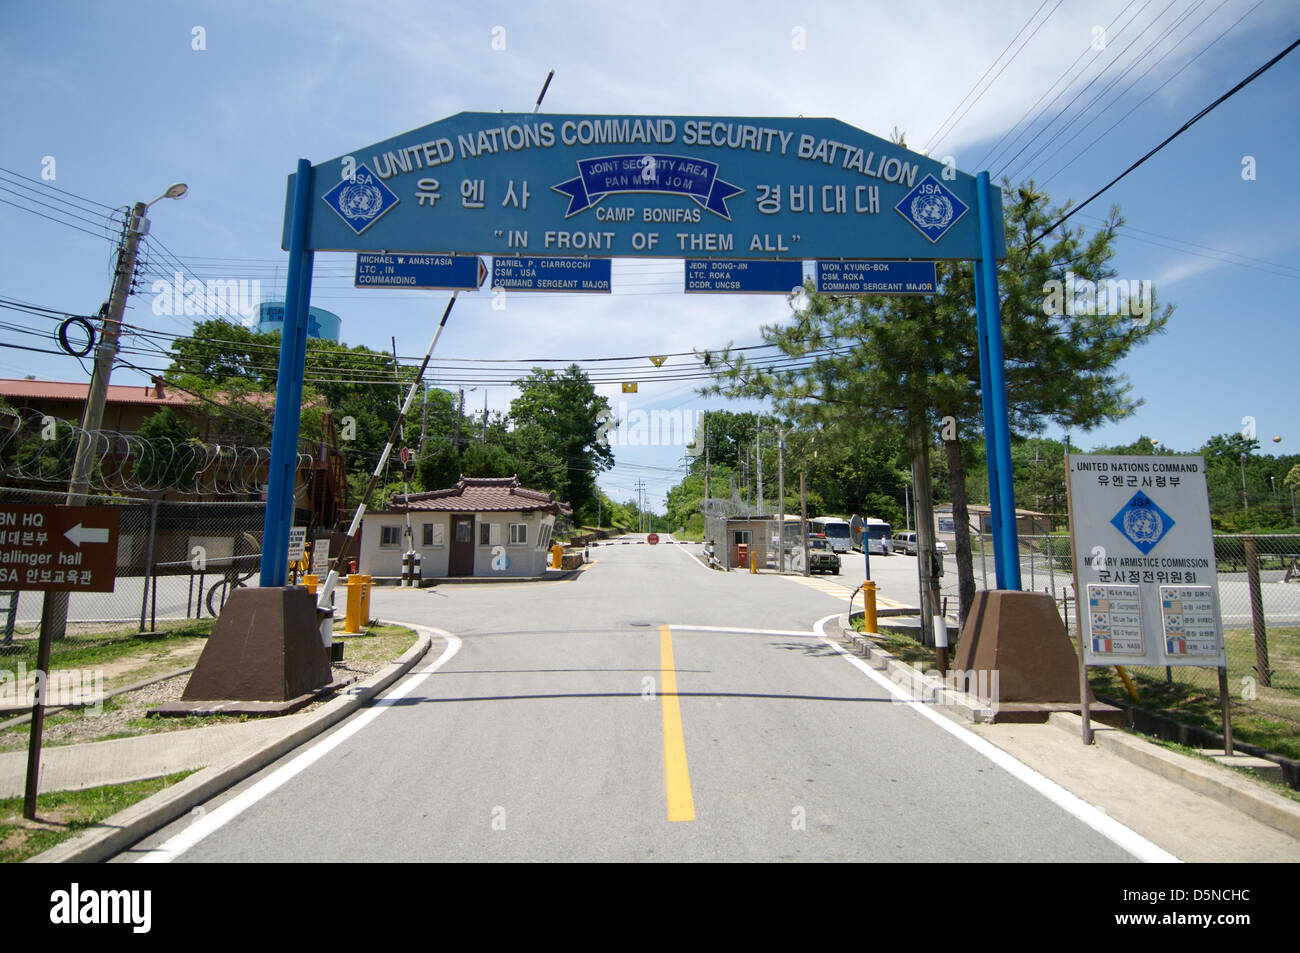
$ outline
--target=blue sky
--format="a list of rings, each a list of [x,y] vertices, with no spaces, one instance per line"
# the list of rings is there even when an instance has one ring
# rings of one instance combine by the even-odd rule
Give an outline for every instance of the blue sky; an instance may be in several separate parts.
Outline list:
[[[111,207],[151,200],[177,180],[190,185],[186,199],[153,206],[151,238],[203,278],[259,279],[264,297],[279,298],[286,257],[279,247],[286,178],[300,156],[318,162],[466,110],[529,111],[549,68],[556,71],[542,112],[833,117],[883,137],[903,129],[912,148],[954,158],[958,168],[1038,181],[1058,203],[1085,198],[1300,34],[1300,5],[1250,0],[1124,2],[583,4],[270,3],[58,3],[9,6],[1,35],[0,166],[35,183],[0,172],[0,197],[83,227],[90,235],[0,201],[0,296],[74,313],[93,314],[108,294],[113,248],[97,204],[73,213],[47,185]],[[1084,449],[1153,435],[1173,450],[1189,450],[1253,417],[1265,452],[1300,453],[1294,385],[1300,258],[1300,53],[1296,51],[1071,220],[1093,228],[1114,203],[1128,220],[1113,264],[1121,278],[1153,281],[1160,300],[1178,306],[1167,330],[1122,365],[1144,404],[1131,419],[1074,438]],[[569,359],[669,353],[760,341],[758,329],[791,313],[780,297],[683,295],[680,260],[615,261],[614,295],[515,295],[505,312],[492,310],[488,290],[462,296],[438,350],[442,358]],[[341,314],[345,342],[422,356],[446,294],[353,289],[349,254],[319,254],[312,303]],[[657,506],[681,473],[682,447],[622,448],[601,486],[623,500],[641,478]],[[751,409],[694,395],[694,382],[649,379],[627,397],[614,382],[600,388],[614,406],[648,410]],[[0,376],[86,381],[88,369],[72,357],[0,348]],[[188,334],[192,319],[154,314],[146,287],[128,309],[127,322],[168,335]],[[0,327],[0,343],[53,348],[51,340]],[[51,322],[0,310],[0,322],[47,332]],[[490,410],[505,410],[512,391],[497,383],[485,389]],[[142,382],[141,374],[119,367],[114,383]],[[1009,130],[1022,136],[1012,149],[994,147]],[[1064,136],[1033,155],[1062,125],[1072,121]],[[141,366],[162,366],[166,358],[135,356]],[[466,403],[482,409],[482,385]]]

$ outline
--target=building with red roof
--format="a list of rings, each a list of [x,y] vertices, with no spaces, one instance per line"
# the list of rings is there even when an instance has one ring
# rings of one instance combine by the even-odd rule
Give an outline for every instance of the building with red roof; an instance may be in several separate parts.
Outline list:
[[[517,476],[498,478],[461,477],[455,487],[390,497],[387,510],[369,512],[364,518],[359,571],[379,577],[401,576],[403,554],[411,548],[420,554],[423,578],[482,576],[536,577],[545,573],[555,520],[573,515],[569,505],[556,499],[555,495],[522,487]],[[411,537],[406,537],[408,518]]]

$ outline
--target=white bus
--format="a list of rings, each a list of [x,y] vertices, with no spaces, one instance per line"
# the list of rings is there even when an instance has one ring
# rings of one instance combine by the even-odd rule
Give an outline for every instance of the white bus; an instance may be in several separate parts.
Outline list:
[[[808,520],[808,532],[812,535],[824,535],[836,553],[844,553],[852,550],[849,522],[843,519],[834,517],[821,517]]]
[[[854,535],[854,541],[858,546],[862,546],[864,537],[868,553],[886,556],[890,554],[890,541],[892,533],[892,525],[883,520],[871,517],[863,520],[859,517],[854,517],[855,525],[863,527]]]

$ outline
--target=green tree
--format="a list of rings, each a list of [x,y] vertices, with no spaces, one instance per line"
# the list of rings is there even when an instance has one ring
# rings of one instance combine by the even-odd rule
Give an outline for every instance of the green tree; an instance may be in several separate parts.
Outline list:
[[[966,448],[983,434],[973,268],[968,264],[940,262],[937,268],[940,289],[932,298],[866,296],[838,299],[813,293],[788,323],[763,327],[763,338],[797,361],[775,370],[731,353],[719,355],[716,391],[732,398],[771,398],[778,412],[803,426],[871,440],[907,438],[914,473],[928,476],[931,447],[943,446],[957,526],[967,525]],[[1172,308],[1160,312],[1153,293],[1148,313],[1136,316],[1098,313],[1096,306],[1053,308],[1048,297],[1052,282],[1075,278],[1094,282],[1113,278],[1114,237],[1122,222],[1116,209],[1101,228],[1089,238],[1082,229],[1041,234],[1062,210],[1050,208],[1048,196],[1031,184],[1004,188],[1004,212],[1008,251],[999,273],[1010,425],[1016,433],[1034,433],[1050,423],[1084,429],[1129,415],[1137,405],[1127,379],[1114,369],[1120,358],[1164,328]],[[972,559],[968,535],[956,534],[961,613],[965,615],[975,592]],[[918,512],[918,520],[932,519],[928,512]]]
[[[545,456],[529,461],[530,474],[553,484],[537,488],[551,491],[574,508],[575,521],[589,521],[596,516],[596,475],[614,464],[613,452],[601,438],[602,422],[608,419],[610,409],[606,399],[597,395],[586,374],[575,364],[562,373],[535,368],[527,378],[515,381],[520,393],[511,403],[509,412],[515,445],[535,451],[547,447]]]
[[[192,489],[202,456],[202,446],[197,428],[173,409],[164,407],[147,418],[137,431],[141,455],[135,466],[131,481],[155,492]]]
[[[460,456],[449,441],[439,440],[438,442],[426,444],[425,452],[417,457],[416,470],[420,484],[425,490],[442,489],[454,486],[462,474]]]
[[[245,445],[269,445],[273,412],[273,397],[277,381],[280,343],[279,333],[262,334],[220,318],[197,323],[191,336],[176,340],[173,361],[165,375],[168,381],[205,397],[207,408],[221,431],[234,435]],[[314,396],[326,401],[342,438],[340,442],[352,494],[359,498],[396,421],[399,410],[416,371],[411,367],[395,365],[392,355],[360,346],[349,346],[329,340],[311,339],[308,343],[305,367],[304,408],[310,407]],[[302,428],[305,439],[319,439],[319,425]],[[410,423],[418,429],[420,418],[416,415]]]

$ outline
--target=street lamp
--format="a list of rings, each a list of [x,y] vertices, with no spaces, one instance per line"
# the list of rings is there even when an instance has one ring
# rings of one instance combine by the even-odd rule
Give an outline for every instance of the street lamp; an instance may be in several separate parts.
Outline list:
[[[177,183],[168,188],[164,194],[147,204],[138,202],[131,208],[126,232],[119,246],[110,298],[104,310],[99,342],[93,366],[68,488],[66,506],[82,505],[90,488],[94,446],[93,434],[100,430],[111,372],[118,349],[121,321],[134,278],[139,242],[148,232],[148,221],[145,217],[148,207],[164,198],[179,198],[187,192],[187,185]],[[39,671],[48,671],[51,641],[65,637],[69,594],[65,592],[47,592],[43,604],[37,666]],[[39,700],[33,711],[27,780],[23,815],[30,820],[35,818],[41,735],[44,724],[44,704]]]
[[[187,194],[188,186],[183,183],[176,183],[171,186],[160,196],[145,205],[146,210],[153,205],[165,198],[170,199],[178,199],[182,198]]]

